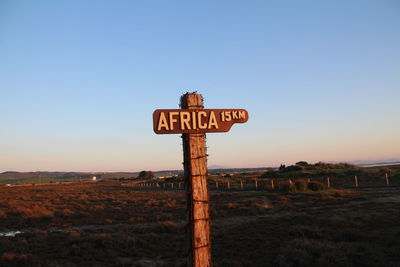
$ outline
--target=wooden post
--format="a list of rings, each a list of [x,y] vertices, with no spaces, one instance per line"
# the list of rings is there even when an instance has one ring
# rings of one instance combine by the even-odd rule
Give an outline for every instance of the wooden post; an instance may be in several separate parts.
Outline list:
[[[240,183],[241,187],[241,190],[243,190],[243,181],[241,179]]]
[[[330,179],[331,178],[327,177],[327,187],[330,188]]]
[[[211,255],[210,212],[207,179],[207,158],[205,142],[206,136],[204,133],[182,134],[183,143],[184,165],[184,175],[186,187],[187,213],[187,236],[189,248],[188,263],[188,267],[212,267]],[[180,105],[182,109],[204,109],[202,95],[194,93],[187,93],[182,96]]]
[[[358,187],[358,178],[359,177],[355,176],[354,175],[355,187]]]
[[[389,182],[388,175],[386,172],[385,174],[386,186],[389,186]]]
[[[274,181],[275,180],[271,179],[271,189],[274,190]]]
[[[180,190],[181,188],[181,182],[179,182],[178,187]]]
[[[220,189],[219,188],[219,185],[217,180],[216,182],[216,190]]]
[[[227,184],[227,188],[229,191],[230,187],[230,182],[228,180]]]
[[[255,180],[255,190],[259,189],[258,188],[258,182],[259,181]]]

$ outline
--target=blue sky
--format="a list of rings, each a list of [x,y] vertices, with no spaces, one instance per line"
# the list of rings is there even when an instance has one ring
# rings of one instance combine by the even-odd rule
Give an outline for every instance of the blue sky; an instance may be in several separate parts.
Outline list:
[[[400,158],[400,3],[395,1],[120,1],[13,1],[1,0],[0,9],[0,171],[14,170],[23,171],[50,170],[93,171],[131,171],[181,168],[182,151],[180,135],[155,135],[152,130],[152,111],[159,108],[177,108],[180,95],[187,91],[197,91],[204,95],[206,108],[246,108],[251,116],[247,124],[234,126],[229,133],[208,134],[209,164],[236,167],[274,166],[304,160],[312,162],[325,161],[378,160]]]

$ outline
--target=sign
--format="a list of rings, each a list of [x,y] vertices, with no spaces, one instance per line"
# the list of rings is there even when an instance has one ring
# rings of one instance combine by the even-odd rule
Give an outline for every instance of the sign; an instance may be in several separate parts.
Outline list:
[[[153,112],[153,128],[155,133],[160,134],[196,133],[217,132],[228,132],[234,123],[244,123],[248,121],[248,112],[243,109],[158,109]]]
[[[206,133],[211,132],[228,132],[234,123],[243,123],[248,121],[248,112],[243,109],[203,109],[203,98],[200,94],[194,93],[186,93],[180,97],[180,106],[183,109],[158,109],[153,112],[153,129],[156,134],[182,134],[184,176],[186,192],[187,207],[186,211],[187,215],[187,229],[186,233],[189,247],[188,260],[187,266],[194,267],[212,267],[211,250],[211,225],[209,199],[207,183],[208,174],[207,170]]]

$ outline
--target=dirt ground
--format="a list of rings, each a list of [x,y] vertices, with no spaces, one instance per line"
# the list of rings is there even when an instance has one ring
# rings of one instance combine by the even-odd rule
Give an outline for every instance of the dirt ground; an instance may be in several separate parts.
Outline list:
[[[163,191],[139,190],[120,186],[118,182],[101,182],[97,183],[19,187],[0,187],[0,266],[185,266],[186,257],[185,236],[185,200],[183,191]],[[400,187],[379,187],[356,190],[330,190],[314,192],[298,192],[294,193],[249,191],[245,192],[212,192],[212,252],[214,266],[369,266],[400,267]]]

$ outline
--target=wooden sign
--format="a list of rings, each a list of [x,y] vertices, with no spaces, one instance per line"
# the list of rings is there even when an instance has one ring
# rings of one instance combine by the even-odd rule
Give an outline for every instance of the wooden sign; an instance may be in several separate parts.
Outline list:
[[[159,109],[154,111],[153,116],[153,128],[155,133],[160,134],[196,133],[217,132],[228,132],[234,123],[245,123],[248,119],[248,112],[243,109]]]
[[[153,124],[154,132],[158,134],[175,134],[182,133],[184,168],[184,176],[186,192],[187,206],[187,219],[188,267],[212,267],[211,250],[211,226],[208,187],[207,182],[208,174],[207,170],[206,133],[211,132],[228,132],[234,123],[243,123],[248,121],[248,112],[243,109],[204,109],[202,95],[195,93],[187,93],[182,95],[180,105],[182,109],[171,109],[155,110],[153,114]]]

